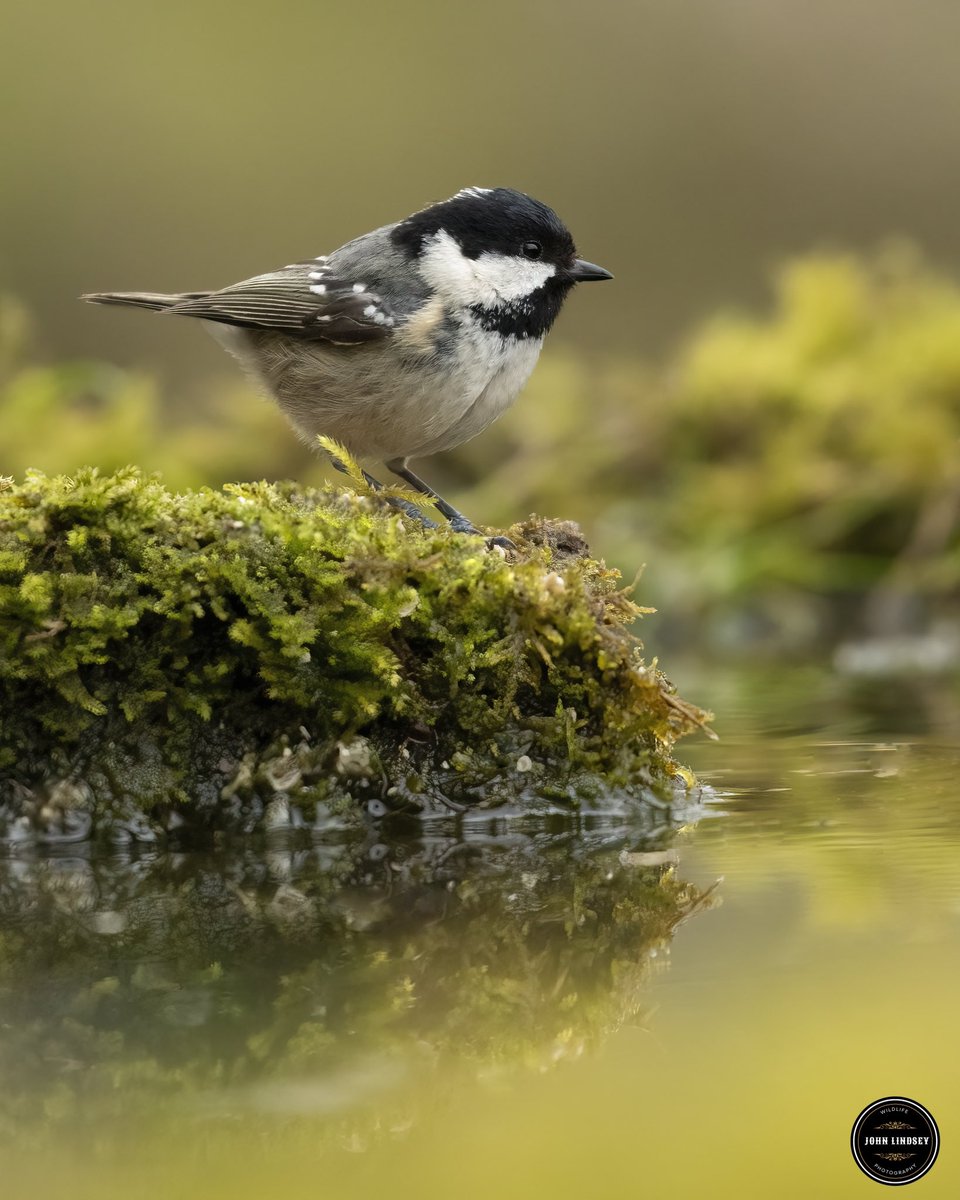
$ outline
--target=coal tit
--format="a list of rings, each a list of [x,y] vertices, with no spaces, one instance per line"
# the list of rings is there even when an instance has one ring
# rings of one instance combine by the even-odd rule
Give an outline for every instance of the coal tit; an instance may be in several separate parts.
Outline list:
[[[200,319],[260,386],[273,396],[298,432],[313,445],[318,434],[334,438],[359,458],[376,459],[433,502],[457,532],[476,533],[475,527],[406,466],[408,460],[453,448],[480,433],[513,403],[534,367],[546,335],[574,283],[613,278],[607,270],[578,258],[570,232],[552,209],[515,189],[471,187],[399,221],[358,237],[330,253],[211,292],[180,293],[97,293],[81,297],[94,303],[128,305]],[[412,506],[396,500],[397,505],[432,525]]]

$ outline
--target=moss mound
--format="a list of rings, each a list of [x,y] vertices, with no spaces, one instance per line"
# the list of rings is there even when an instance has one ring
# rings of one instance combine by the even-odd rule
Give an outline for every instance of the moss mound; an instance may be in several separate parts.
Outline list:
[[[510,532],[520,549],[516,555],[488,551],[482,540],[415,528],[368,497],[263,483],[175,494],[131,468],[106,477],[88,469],[72,479],[32,473],[0,490],[0,795],[2,836],[58,841],[86,836],[92,821],[120,838],[149,836],[184,823],[224,829],[328,824],[358,811],[357,797],[374,816],[519,803],[528,808],[583,806],[616,792],[637,797],[670,787],[679,770],[669,754],[676,738],[701,724],[705,715],[680,700],[625,626],[641,612],[619,588],[617,574],[586,556],[570,527],[533,520]]]

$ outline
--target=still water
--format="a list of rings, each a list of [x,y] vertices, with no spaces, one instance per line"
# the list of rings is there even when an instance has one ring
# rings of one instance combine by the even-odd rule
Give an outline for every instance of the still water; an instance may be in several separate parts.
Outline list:
[[[960,701],[956,685],[856,684],[797,668],[773,673],[688,675],[682,690],[718,711],[719,744],[689,744],[683,754],[714,791],[682,813],[650,812],[632,821],[587,821],[580,827],[513,824],[438,825],[406,838],[237,847],[192,854],[72,851],[69,857],[0,857],[0,1165],[3,1197],[419,1197],[731,1196],[836,1197],[877,1194],[850,1158],[849,1131],[862,1107],[883,1095],[909,1095],[933,1111],[944,1147],[916,1194],[959,1195],[960,1065],[955,1032],[960,983]]]

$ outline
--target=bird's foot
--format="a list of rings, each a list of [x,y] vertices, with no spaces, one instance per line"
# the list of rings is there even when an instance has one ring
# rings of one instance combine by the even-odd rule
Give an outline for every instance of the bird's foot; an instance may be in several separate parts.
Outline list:
[[[450,529],[456,533],[483,536],[488,549],[498,547],[504,550],[516,550],[516,546],[509,538],[499,535],[487,537],[464,516],[460,514],[450,519],[449,524]]]
[[[406,459],[396,459],[386,463],[389,469],[423,495],[429,497],[443,516],[448,520],[450,529],[455,533],[479,536],[485,536],[467,517],[447,501],[406,466]],[[514,543],[504,536],[485,537],[488,550],[497,546],[504,550],[516,550]]]
[[[460,534],[481,535],[481,531],[474,526],[472,522],[460,513],[449,518],[449,526],[452,531]]]
[[[417,522],[427,529],[439,529],[439,523],[426,516],[415,504],[398,497],[385,497],[386,502],[391,506]]]

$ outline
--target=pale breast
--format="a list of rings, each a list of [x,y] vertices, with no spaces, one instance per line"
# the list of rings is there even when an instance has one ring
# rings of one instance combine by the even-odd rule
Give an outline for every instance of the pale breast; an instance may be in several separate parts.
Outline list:
[[[481,331],[483,351],[477,350],[474,361],[484,360],[484,378],[477,390],[469,386],[464,390],[475,397],[448,426],[442,437],[423,453],[432,453],[453,448],[476,436],[484,430],[513,404],[536,365],[544,339],[525,339],[503,338]],[[469,367],[464,374],[470,375]]]
[[[423,457],[458,445],[480,433],[512,404],[535,366],[543,339],[520,340],[486,332],[468,318],[442,350],[435,350],[434,331],[440,328],[444,313],[439,307],[422,312],[420,321],[411,321],[407,337],[400,330],[396,339],[366,347],[333,347],[260,331],[231,329],[225,338],[221,326],[211,331],[273,397],[302,437],[312,445],[319,433],[338,440],[359,457],[382,460]]]

